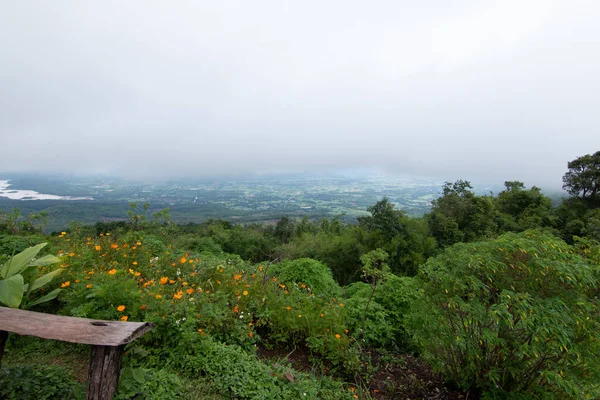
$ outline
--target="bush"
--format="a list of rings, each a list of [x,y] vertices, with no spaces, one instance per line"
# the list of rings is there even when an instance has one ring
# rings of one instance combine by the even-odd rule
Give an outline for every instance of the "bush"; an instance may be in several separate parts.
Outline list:
[[[500,393],[534,393],[561,398],[599,397],[598,384],[600,380],[600,367],[598,358],[600,331],[598,299],[592,296],[598,286],[597,275],[599,265],[590,263],[575,253],[569,245],[549,234],[536,231],[527,231],[520,234],[507,234],[494,241],[455,245],[436,258],[430,260],[421,268],[420,277],[424,282],[424,295],[415,304],[409,317],[411,330],[416,340],[420,343],[423,354],[438,370],[464,389],[476,387]]]
[[[341,295],[341,290],[339,286],[332,277],[332,272],[327,266],[320,262],[309,258],[303,258],[292,261],[287,260],[272,266],[270,272],[272,274],[279,275],[281,281],[286,282],[307,285],[313,292],[317,296],[327,298],[333,298]]]
[[[28,366],[6,367],[0,369],[0,398],[5,399],[33,400],[56,399],[84,399],[82,386],[63,369],[55,366]]]
[[[181,379],[174,373],[164,370],[157,370],[142,368],[126,368],[121,373],[118,391],[115,399],[120,400],[143,398],[149,400],[159,400],[169,398],[179,398],[180,393],[184,390],[184,385]]]

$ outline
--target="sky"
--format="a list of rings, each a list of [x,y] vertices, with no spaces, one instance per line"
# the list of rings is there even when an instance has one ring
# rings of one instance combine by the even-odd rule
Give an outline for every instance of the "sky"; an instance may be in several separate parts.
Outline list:
[[[600,150],[600,3],[596,0],[421,0],[375,0],[155,1],[22,0],[0,2],[0,171],[31,171],[85,173],[111,173],[138,178],[204,177],[254,173],[305,172],[377,168],[387,173],[489,182],[518,180],[544,187],[560,187],[569,160]]]

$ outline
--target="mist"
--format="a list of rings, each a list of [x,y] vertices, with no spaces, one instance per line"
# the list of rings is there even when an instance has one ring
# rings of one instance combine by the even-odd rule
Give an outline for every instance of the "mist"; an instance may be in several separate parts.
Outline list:
[[[375,168],[394,174],[496,182],[519,179],[531,185],[559,188],[569,160],[600,150],[600,81],[596,75],[600,67],[600,3],[589,1],[544,0],[518,1],[320,1],[227,1],[211,2],[109,1],[3,2],[0,6],[0,171],[27,171],[74,173],[110,173],[138,179],[161,179],[267,173],[289,173]]]

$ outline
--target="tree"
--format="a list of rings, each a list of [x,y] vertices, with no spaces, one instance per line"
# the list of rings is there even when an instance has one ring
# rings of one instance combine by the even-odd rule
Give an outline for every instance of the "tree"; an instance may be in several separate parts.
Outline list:
[[[443,195],[432,202],[432,209],[428,217],[429,226],[432,234],[436,239],[440,247],[445,247],[460,242],[468,242],[494,236],[497,231],[497,225],[493,218],[496,212],[492,198],[488,196],[477,196],[471,191],[472,187],[468,181],[459,180],[454,183],[446,182],[443,187]]]
[[[505,190],[499,193],[495,200],[496,205],[500,214],[500,229],[503,231],[522,231],[527,229],[547,226],[551,226],[554,220],[552,204],[552,200],[548,197],[541,193],[541,189],[534,186],[530,189],[526,189],[524,183],[517,181],[505,181]]]
[[[600,150],[595,153],[582,156],[568,163],[568,171],[563,177],[563,189],[573,196],[595,203],[600,200]]]

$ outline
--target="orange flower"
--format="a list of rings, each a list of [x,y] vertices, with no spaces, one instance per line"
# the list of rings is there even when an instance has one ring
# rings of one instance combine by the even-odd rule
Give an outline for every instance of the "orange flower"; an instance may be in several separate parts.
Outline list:
[[[287,311],[290,311],[291,309],[290,305],[289,307],[288,305],[286,308]]]
[[[93,287],[93,285],[92,284],[88,284],[87,283],[86,288],[88,288],[88,289]]]
[[[169,280],[169,278],[167,277],[161,277],[159,281],[160,286],[161,285],[165,285]]]
[[[124,322],[126,322],[128,320],[128,316],[125,315],[121,317],[120,320]]]
[[[157,299],[159,299],[163,297],[159,294],[158,294],[154,297]]]
[[[194,289],[192,288],[190,288],[185,291],[189,294],[192,294],[194,291]]]
[[[253,332],[249,332],[249,337],[252,338],[253,336]]]
[[[72,252],[68,254],[70,255],[68,256],[72,257],[76,254]]]
[[[261,266],[263,265],[259,266],[259,270],[262,271],[263,271],[263,266]]]
[[[183,291],[178,291],[177,293],[173,295],[173,298],[177,299],[181,299],[183,295]]]
[[[301,284],[301,286],[303,289],[306,288],[306,284]]]
[[[135,272],[134,276],[137,277],[141,275],[141,272]]]
[[[144,310],[148,307],[145,305],[144,305],[140,306],[141,311],[142,310]]]
[[[111,243],[111,248],[114,249],[118,249],[119,246],[117,244],[113,243],[112,245]]]
[[[239,313],[239,309],[237,305],[235,305],[233,309],[233,310],[235,313]]]
[[[242,278],[242,275],[241,274],[238,274],[234,275],[233,279],[237,281],[238,280]]]
[[[100,251],[101,250],[101,246],[97,245],[96,244],[95,249],[96,251]]]
[[[339,334],[335,334],[335,337],[338,339],[342,338],[341,337],[341,335]]]
[[[62,282],[61,287],[64,288],[70,286],[70,281],[67,281],[63,283]]]
[[[181,257],[180,262],[181,263],[183,264],[187,262],[187,259],[185,257]]]
[[[113,275],[117,272],[117,270],[113,268],[114,269],[109,270],[108,273],[108,274]]]
[[[340,303],[339,305],[340,307],[344,307],[344,303]]]
[[[120,305],[117,307],[117,311],[121,312],[125,310],[126,308],[126,306],[124,305]]]
[[[322,313],[321,312],[320,317],[324,317],[324,314]]]

